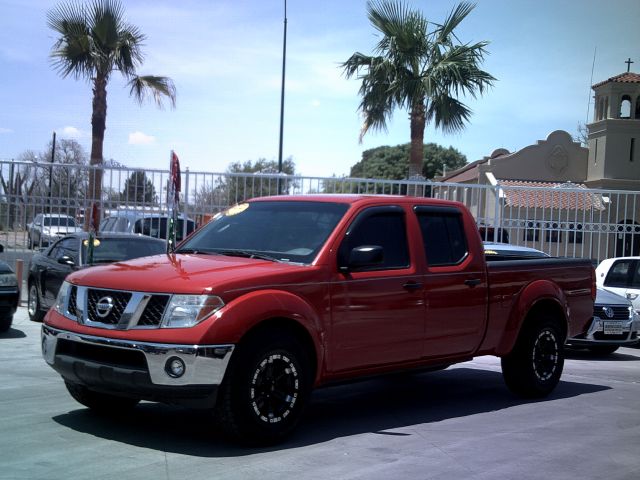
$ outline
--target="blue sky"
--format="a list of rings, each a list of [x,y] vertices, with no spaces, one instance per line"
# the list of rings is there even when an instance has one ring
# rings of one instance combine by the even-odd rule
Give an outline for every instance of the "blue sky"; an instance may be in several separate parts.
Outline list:
[[[108,89],[108,111],[104,155],[128,166],[143,168],[168,168],[170,149],[179,154],[183,170],[223,172],[231,162],[278,157],[283,17],[283,0],[124,0],[128,20],[146,33],[146,60],[139,73],[171,76],[178,90],[177,108],[160,110],[150,103],[140,107],[130,98],[119,75],[113,76]],[[483,98],[468,101],[474,113],[471,122],[461,134],[445,135],[427,126],[425,140],[456,147],[472,162],[500,147],[513,151],[545,138],[552,130],[563,129],[575,134],[578,122],[586,121],[594,48],[597,52],[593,83],[626,71],[625,59],[632,57],[632,71],[640,72],[640,3],[636,0],[479,0],[475,9],[458,30],[462,41],[490,40],[485,68],[499,80]],[[407,114],[396,110],[388,132],[368,134],[359,144],[358,80],[346,80],[337,66],[355,51],[370,53],[376,39],[366,17],[364,0],[288,0],[288,40],[284,140],[284,157],[292,156],[299,173],[310,176],[345,175],[360,158],[363,150],[381,145],[394,145],[410,141]],[[56,2],[40,0],[0,0],[0,159],[16,158],[25,150],[43,151],[55,130],[59,137],[75,138],[90,151],[91,87],[86,81],[60,78],[51,66],[48,56],[56,35],[46,27],[46,13]],[[457,2],[447,0],[409,1],[433,21],[442,21]]]

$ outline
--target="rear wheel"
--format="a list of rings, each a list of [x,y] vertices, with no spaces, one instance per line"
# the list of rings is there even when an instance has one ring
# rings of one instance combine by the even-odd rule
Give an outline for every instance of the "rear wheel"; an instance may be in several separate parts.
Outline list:
[[[601,345],[594,345],[588,347],[589,351],[590,351],[595,354],[602,355],[606,355],[611,354],[618,350],[619,346]]]
[[[270,332],[263,336],[255,337],[238,346],[220,389],[215,410],[215,415],[217,422],[225,433],[233,439],[244,443],[260,445],[272,444],[281,440],[293,430],[300,419],[311,389],[312,375],[308,354],[295,338],[287,334],[276,332]]]
[[[501,359],[503,375],[505,382],[510,390],[519,395],[530,398],[537,398],[547,396],[558,384],[563,369],[564,359],[563,339],[557,322],[552,317],[545,317],[524,326],[511,353]]]
[[[139,401],[138,399],[117,396],[93,391],[81,385],[65,381],[65,386],[72,397],[81,404],[91,409],[101,413],[107,413],[112,414],[123,413],[135,407]]]
[[[31,321],[42,322],[43,318],[45,314],[41,309],[37,287],[35,282],[29,283],[28,300],[28,314]]]

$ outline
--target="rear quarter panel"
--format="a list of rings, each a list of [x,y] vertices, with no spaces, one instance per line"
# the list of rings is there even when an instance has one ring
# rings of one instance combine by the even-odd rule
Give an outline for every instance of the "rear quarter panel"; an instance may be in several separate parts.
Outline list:
[[[552,258],[495,262],[489,262],[487,266],[490,286],[489,301],[489,320],[487,333],[480,349],[480,354],[488,354],[504,355],[510,352],[528,312],[540,302],[546,302],[550,307],[555,304],[562,312],[569,336],[573,336],[586,330],[593,312],[593,300],[592,293],[593,271],[590,260],[576,259],[556,259]]]

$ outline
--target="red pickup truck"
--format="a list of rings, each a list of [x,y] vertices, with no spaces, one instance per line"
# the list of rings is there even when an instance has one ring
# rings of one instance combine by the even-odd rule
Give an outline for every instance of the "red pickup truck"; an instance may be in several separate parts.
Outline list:
[[[471,213],[460,203],[412,197],[319,195],[254,199],[223,212],[180,244],[175,253],[91,268],[69,275],[42,326],[43,357],[62,376],[71,395],[82,404],[98,411],[117,411],[134,406],[141,399],[212,409],[221,428],[232,437],[252,443],[276,442],[292,431],[300,418],[312,388],[334,382],[399,371],[443,367],[481,355],[499,355],[508,388],[527,397],[543,397],[554,389],[563,370],[565,338],[585,331],[592,315],[595,292],[594,272],[589,260],[561,259],[485,262],[483,246]]]

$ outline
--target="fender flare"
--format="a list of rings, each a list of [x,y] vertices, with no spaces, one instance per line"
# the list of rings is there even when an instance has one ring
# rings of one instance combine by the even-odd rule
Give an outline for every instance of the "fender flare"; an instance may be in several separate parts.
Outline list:
[[[519,334],[529,314],[534,310],[540,308],[551,308],[556,313],[560,312],[564,323],[562,327],[566,333],[568,326],[568,302],[565,293],[558,285],[551,281],[547,280],[536,280],[523,288],[519,294],[511,311],[501,339],[496,349],[496,355],[503,356],[511,352],[517,340]]]
[[[302,298],[289,292],[273,289],[249,292],[234,299],[213,315],[213,319],[202,339],[203,343],[225,343],[238,344],[245,336],[250,331],[267,321],[277,319],[294,322],[306,331],[313,344],[315,350],[316,370],[316,378],[319,378],[324,360],[324,332],[319,314]]]

